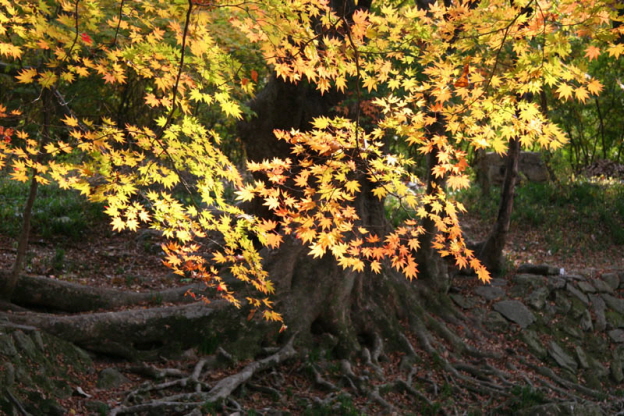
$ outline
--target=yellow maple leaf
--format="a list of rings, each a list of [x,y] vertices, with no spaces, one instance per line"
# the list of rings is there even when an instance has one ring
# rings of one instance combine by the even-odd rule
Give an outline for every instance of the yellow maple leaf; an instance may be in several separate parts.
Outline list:
[[[436,97],[436,101],[438,104],[442,104],[447,101],[452,97],[452,93],[451,92],[448,88],[444,87],[444,88],[434,90],[432,94]],[[440,109],[438,111],[442,109],[440,107]]]
[[[411,250],[416,251],[420,248],[420,241],[417,239],[419,238],[412,238],[408,240],[408,246]]]
[[[439,213],[441,212],[443,208],[441,203],[438,201],[433,201],[431,204],[431,211],[435,213]]]
[[[44,148],[48,154],[52,154],[58,151],[59,150],[53,143],[49,143],[44,146]]]
[[[226,256],[222,255],[224,254],[220,252],[217,252],[213,253],[213,259],[217,264],[225,263],[227,260]]]
[[[310,254],[315,258],[319,258],[323,256],[325,254],[326,250],[321,244],[313,244],[310,248]]]
[[[382,199],[386,196],[388,192],[386,188],[382,186],[381,186],[374,189],[373,189],[372,193],[381,200]]]
[[[74,73],[73,72],[66,71],[62,72],[61,71],[60,79],[68,83],[73,83],[76,77]]]
[[[373,77],[369,77],[365,79],[364,78],[363,86],[370,92],[377,89],[377,80]]]
[[[136,231],[139,225],[138,221],[136,219],[132,218],[127,220],[126,225],[127,228],[133,231]]]
[[[40,76],[39,81],[38,79],[39,84],[45,88],[49,88],[53,86],[57,81],[58,77],[54,72],[50,71],[44,71]]]
[[[63,121],[64,124],[70,127],[77,127],[78,125],[78,120],[72,116],[70,115],[68,115],[63,119],[60,120]]]
[[[360,191],[360,183],[356,180],[352,180],[345,183],[345,187],[349,193],[353,194]]]
[[[358,258],[353,258],[350,266],[352,269],[353,270],[357,272],[361,272],[364,271],[365,267],[365,263],[361,260]]]
[[[246,187],[234,193],[237,195],[236,200],[239,201],[247,202],[253,200],[255,196],[254,189],[253,187]]]
[[[282,316],[278,313],[274,311],[265,311],[263,312],[264,318],[265,320],[270,321],[282,322],[283,320]]]
[[[160,105],[161,101],[152,93],[147,93],[145,97],[145,100],[146,104],[152,107],[155,107]]]
[[[330,229],[332,226],[333,222],[332,218],[328,217],[323,217],[319,222],[319,226],[324,230]]]
[[[16,77],[18,81],[18,83],[23,83],[25,84],[33,82],[34,77],[37,75],[37,70],[34,68],[28,68],[30,69],[25,69],[20,72]]]
[[[231,101],[226,101],[221,103],[221,107],[223,111],[226,115],[231,116],[237,119],[242,119],[242,112],[239,106],[235,102]]]
[[[572,97],[573,93],[573,87],[566,83],[562,82],[557,89],[557,92],[560,98],[562,98],[566,100]]]
[[[448,178],[447,183],[450,188],[454,190],[464,189],[469,187],[470,185],[470,181],[468,176],[466,175],[453,175]]]
[[[464,269],[467,265],[467,261],[465,257],[460,255],[455,255],[455,262],[456,266],[460,269]]]
[[[581,86],[575,90],[575,95],[578,100],[584,103],[589,97],[589,94],[586,88]]]
[[[125,227],[125,223],[123,219],[120,217],[118,216],[114,218],[113,219],[111,222],[113,230],[114,231],[122,231]]]
[[[624,54],[624,44],[620,43],[609,46],[608,51],[610,57],[614,57],[617,59],[620,55]]]
[[[150,218],[150,216],[146,211],[142,210],[139,213],[139,219],[144,222],[149,222]]]
[[[313,120],[312,124],[315,129],[321,130],[326,129],[329,125],[331,120],[328,117],[320,116],[318,117],[317,117]]]
[[[491,278],[490,274],[485,267],[481,266],[481,267],[475,269],[476,272],[478,277],[482,282],[486,283],[490,282]]]
[[[258,225],[259,228],[263,231],[267,232],[276,228],[277,226],[277,222],[273,220],[271,220],[263,219]]]
[[[316,233],[317,232],[312,229],[303,229],[305,230],[300,230],[298,234],[297,235],[298,238],[302,240],[303,244],[311,241],[316,237]]]
[[[103,78],[106,84],[113,84],[116,82],[116,78],[114,74],[110,72],[106,72],[102,74],[103,76]]]
[[[417,277],[418,272],[417,265],[412,258],[409,258],[407,264],[402,270],[402,271],[408,279],[412,280],[412,279]]]
[[[371,262],[370,267],[373,272],[377,274],[379,274],[381,271],[381,264],[379,261],[375,260]]]
[[[22,53],[22,52],[21,48],[11,43],[8,43],[0,42],[0,55],[5,55],[3,56],[11,57],[17,59],[21,57]]]
[[[25,169],[19,169],[15,168],[11,175],[10,175],[13,181],[14,180],[21,182],[25,182],[29,179],[27,174],[27,170]]]
[[[282,236],[279,234],[273,233],[270,233],[266,234],[266,245],[270,248],[278,248],[282,242],[283,240]]]
[[[73,66],[69,68],[81,77],[85,77],[89,75],[89,69],[85,67],[79,66]]]
[[[276,210],[280,205],[278,198],[274,196],[270,196],[266,198],[265,197],[265,202],[262,204],[268,207],[272,210]]]

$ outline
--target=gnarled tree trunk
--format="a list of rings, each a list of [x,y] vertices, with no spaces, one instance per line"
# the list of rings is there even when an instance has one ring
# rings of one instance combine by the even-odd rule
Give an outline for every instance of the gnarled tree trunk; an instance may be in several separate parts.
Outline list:
[[[403,276],[389,270],[379,275],[368,272],[358,273],[342,269],[329,253],[317,260],[308,255],[308,248],[294,239],[287,239],[279,249],[265,253],[267,271],[278,289],[276,307],[284,316],[290,331],[297,332],[300,345],[317,337],[330,343],[340,357],[352,355],[379,337],[398,342],[399,321],[418,309],[418,294],[425,282],[429,288],[440,288],[439,284],[447,279],[446,268],[427,247],[427,242],[420,258],[423,271],[420,282],[410,282]],[[275,129],[290,129],[307,130],[314,117],[329,114],[341,97],[336,94],[322,95],[306,84],[293,85],[272,77],[266,87],[250,104],[258,116],[240,125],[239,132],[249,158],[255,160],[292,157],[288,143],[277,141],[273,133]],[[355,203],[362,225],[374,229],[380,234],[389,229],[382,202],[368,191],[370,187],[365,178],[361,178],[362,191]],[[263,216],[271,215],[260,204],[248,207],[252,214]]]

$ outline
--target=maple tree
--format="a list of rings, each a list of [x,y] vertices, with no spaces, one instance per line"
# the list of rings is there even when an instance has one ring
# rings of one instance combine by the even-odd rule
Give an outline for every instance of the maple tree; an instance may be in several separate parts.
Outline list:
[[[0,167],[9,170],[12,178],[76,189],[93,201],[103,201],[115,231],[151,226],[173,240],[165,246],[165,263],[179,274],[189,274],[216,288],[218,294],[236,304],[240,303],[222,277],[225,270],[261,293],[246,299],[270,320],[281,320],[267,296],[275,291],[255,242],[272,249],[280,247],[288,234],[305,244],[313,258],[331,255],[344,270],[382,272],[387,265],[412,279],[419,275],[418,254],[425,238],[442,257],[450,257],[459,268],[471,267],[484,282],[490,276],[465,243],[458,218],[464,207],[453,199],[452,192],[470,186],[466,148],[506,152],[510,140],[555,150],[567,143],[566,135],[540,109],[539,103],[520,97],[550,90],[558,99],[584,102],[601,92],[603,84],[588,73],[588,62],[603,56],[618,60],[624,52],[620,27],[611,25],[618,18],[618,2],[606,0],[396,2],[388,0],[367,6],[343,3],[347,13],[322,0],[280,0],[251,3],[228,1],[53,1],[0,0],[0,58],[11,78],[2,81]],[[248,181],[222,148],[228,130],[210,114],[233,121],[245,118],[245,102],[263,82],[256,67],[236,53],[242,47],[285,82],[310,84],[322,93],[338,92],[356,103],[343,115],[317,117],[307,129],[275,131],[275,137],[289,144],[292,156],[249,162],[247,169],[266,178]],[[357,202],[371,195],[380,202],[391,196],[413,216],[389,231],[366,223]],[[434,159],[427,179],[414,175],[415,159],[408,153],[392,152],[388,143],[399,142]],[[260,198],[273,217],[253,216],[227,197],[229,188],[235,188],[236,201],[246,202]],[[38,97],[45,95],[50,114],[45,133],[32,119]],[[585,50],[574,47],[582,40]],[[132,118],[124,113],[132,106]]]

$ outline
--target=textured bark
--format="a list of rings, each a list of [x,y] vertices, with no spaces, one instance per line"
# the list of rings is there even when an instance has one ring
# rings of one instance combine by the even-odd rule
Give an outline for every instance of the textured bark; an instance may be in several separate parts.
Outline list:
[[[357,273],[342,269],[329,253],[320,259],[314,259],[308,255],[308,249],[293,239],[287,239],[279,250],[265,252],[266,268],[277,289],[276,309],[283,314],[289,329],[286,335],[297,331],[298,344],[309,344],[313,340],[326,343],[340,356],[350,356],[369,344],[378,336],[386,337],[391,343],[397,341],[397,335],[400,331],[400,320],[413,313],[419,300],[417,283],[408,282],[405,277],[391,271],[378,275],[369,272]],[[271,79],[265,90],[261,92],[250,105],[259,116],[240,125],[239,131],[249,158],[256,160],[292,157],[287,143],[277,143],[273,133],[274,128],[308,130],[313,117],[323,114],[327,115],[341,97],[334,94],[321,95],[306,84],[290,85],[276,79]],[[361,177],[362,192],[354,203],[361,221],[358,225],[366,226],[382,236],[388,229],[382,202],[372,195],[369,184]],[[446,269],[442,263],[431,262],[423,266],[427,275],[420,283],[433,283],[437,286],[442,281],[446,281]],[[248,208],[253,214],[263,216],[270,215],[260,203]],[[435,257],[432,252],[423,253],[422,260],[429,261]]]
[[[193,302],[192,296],[184,296],[189,290],[196,294],[202,294],[205,285],[199,283],[161,291],[147,292],[135,292],[105,288],[92,287],[40,276],[32,276],[22,275],[14,292],[12,300],[16,305],[51,312],[68,312],[72,313],[94,311],[101,309],[109,310],[131,305],[144,304],[156,305],[171,302]]]
[[[193,346],[213,344],[235,344],[233,351],[243,347],[250,349],[239,355],[254,355],[252,349],[259,349],[261,340],[255,339],[251,340],[248,336],[258,338],[262,331],[253,330],[254,322],[245,323],[239,311],[226,301],[215,301],[209,304],[201,302],[187,305],[144,309],[131,309],[123,311],[61,316],[39,313],[17,313],[0,315],[15,324],[33,326],[90,351],[132,359],[155,358],[164,353],[173,353]]]
[[[284,314],[288,330],[286,335],[297,333],[298,344],[309,346],[317,342],[340,357],[350,357],[360,352],[363,347],[373,349],[375,337],[381,337],[390,349],[403,349],[399,335],[404,329],[404,325],[419,319],[423,303],[424,281],[409,281],[403,276],[391,270],[379,274],[344,271],[329,254],[320,259],[314,259],[307,254],[308,249],[295,240],[286,240],[280,250],[268,255],[266,267],[278,290],[276,308]]]

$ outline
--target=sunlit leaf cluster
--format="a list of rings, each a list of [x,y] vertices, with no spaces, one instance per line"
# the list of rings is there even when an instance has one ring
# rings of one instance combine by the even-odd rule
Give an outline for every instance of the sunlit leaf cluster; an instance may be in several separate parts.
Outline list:
[[[434,2],[426,10],[409,3],[380,2],[346,17],[321,1],[310,7],[309,2],[289,1],[287,10],[280,11],[290,22],[283,28],[266,19],[246,26],[251,42],[261,42],[267,59],[278,75],[288,81],[308,80],[323,92],[333,89],[343,92],[347,84],[354,85],[356,100],[377,105],[380,114],[370,131],[359,131],[358,116],[350,123],[342,119],[317,119],[310,132],[277,133],[293,145],[294,161],[275,160],[249,166],[266,173],[269,186],[262,183],[247,186],[239,196],[242,200],[258,194],[282,221],[283,228],[310,244],[311,254],[318,257],[330,250],[342,265],[358,271],[363,269],[367,259],[373,271],[380,271],[380,261],[385,258],[409,277],[417,275],[411,252],[417,251],[422,219],[434,220],[437,231],[433,244],[443,256],[453,256],[458,267],[472,267],[484,281],[489,276],[464,243],[456,215],[464,208],[452,201],[438,184],[441,179],[451,191],[469,186],[465,147],[505,153],[512,138],[528,148],[536,146],[556,151],[568,141],[562,130],[548,119],[538,97],[551,90],[562,100],[575,99],[582,102],[602,91],[602,83],[588,74],[588,62],[605,53],[616,59],[622,54],[620,42],[621,30],[611,23],[619,19],[617,3],[606,1],[493,1]],[[416,212],[415,219],[385,236],[368,236],[384,242],[374,251],[362,251],[362,237],[368,230],[356,228],[360,219],[352,201],[356,201],[362,179],[372,185],[370,192],[382,199],[388,194],[398,198],[405,207]],[[420,153],[433,155],[437,162],[432,171],[431,191],[425,195],[407,190],[409,166],[415,162],[409,157],[387,153],[387,139],[401,140]],[[573,54],[573,45],[581,40],[588,45],[582,54]],[[315,31],[311,31],[309,22],[296,17],[306,13],[314,17]],[[370,101],[362,100],[363,93],[377,97]],[[293,184],[284,183],[293,174]],[[256,36],[263,30],[267,37]]]
[[[76,189],[93,201],[104,202],[114,231],[132,230],[149,227],[162,231],[172,242],[164,247],[166,254],[164,261],[175,273],[191,275],[214,287],[217,295],[239,304],[220,277],[225,271],[246,282],[265,295],[274,291],[249,236],[254,234],[254,221],[226,200],[228,189],[242,186],[241,173],[223,151],[221,131],[206,123],[206,113],[218,113],[221,119],[240,120],[243,113],[241,101],[249,97],[259,81],[257,70],[251,71],[230,52],[235,45],[226,43],[244,40],[227,22],[233,11],[181,1],[4,1],[0,2],[0,58],[13,76],[1,108],[0,167],[6,167],[14,180],[27,181],[32,177],[44,184],[55,181],[63,188]],[[131,122],[115,111],[133,91],[140,91],[132,104],[137,115]],[[45,111],[54,112],[48,130],[52,132],[53,140],[44,140],[39,115]],[[249,298],[250,302],[261,309],[272,306],[267,299]],[[37,107],[44,92],[52,97],[47,103],[48,110]],[[10,103],[27,102],[23,107],[11,108]],[[207,245],[213,252],[213,259],[206,255]]]
[[[609,0],[499,0],[430,2],[425,9],[412,2],[381,1],[366,9],[355,4],[336,9],[327,0],[270,0],[259,2],[155,0],[0,0],[0,62],[6,74],[0,96],[0,165],[17,181],[57,182],[61,187],[76,189],[94,201],[105,201],[114,231],[153,227],[173,241],[165,246],[165,263],[179,274],[189,274],[213,286],[222,297],[239,304],[222,277],[225,271],[262,293],[261,298],[248,297],[248,302],[271,320],[280,320],[265,295],[274,292],[256,244],[278,249],[286,234],[295,236],[310,248],[311,256],[333,255],[342,267],[358,272],[369,269],[379,274],[387,264],[413,279],[418,273],[416,255],[427,232],[435,249],[461,267],[471,267],[483,281],[490,277],[464,242],[458,216],[464,207],[451,198],[452,191],[470,186],[466,149],[505,152],[510,140],[555,151],[568,141],[561,129],[550,121],[539,99],[547,92],[561,100],[587,101],[604,87],[589,71],[589,63],[599,58],[619,59],[624,52],[618,2]],[[308,82],[322,92],[343,93],[355,102],[354,110],[335,117],[318,117],[306,131],[275,131],[276,137],[292,145],[292,158],[249,163],[249,172],[262,172],[266,179],[248,183],[224,150],[224,125],[244,118],[244,101],[254,93],[267,69],[288,82]],[[362,215],[362,201],[371,195],[379,201],[391,196],[413,217],[394,229],[374,229]],[[233,187],[240,202],[259,198],[275,216],[256,219],[226,197]],[[415,153],[432,157],[435,162],[428,179],[414,177]],[[404,143],[409,153],[390,152],[389,141]],[[262,62],[264,67],[249,67],[245,52]],[[361,113],[375,115],[367,125],[361,122]]]

